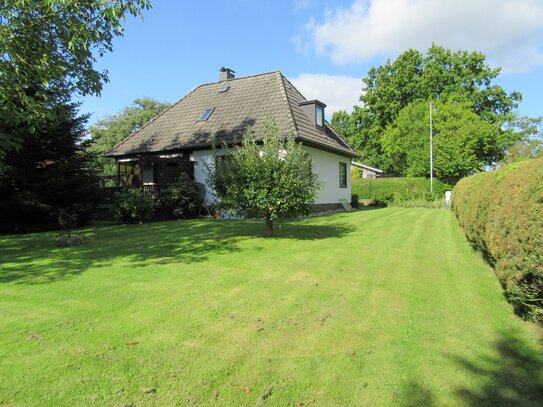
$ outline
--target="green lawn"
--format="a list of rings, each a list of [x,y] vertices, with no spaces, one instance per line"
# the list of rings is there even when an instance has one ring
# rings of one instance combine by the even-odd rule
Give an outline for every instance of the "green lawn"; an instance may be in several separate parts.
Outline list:
[[[55,233],[0,237],[0,404],[19,406],[157,405],[272,406],[374,406],[467,405],[540,406],[543,399],[543,362],[538,329],[514,316],[491,269],[470,249],[451,211],[390,208],[338,214],[284,223],[274,239],[263,238],[263,222],[198,220],[165,222],[143,225],[94,227],[84,230],[88,244],[72,249],[51,248]]]

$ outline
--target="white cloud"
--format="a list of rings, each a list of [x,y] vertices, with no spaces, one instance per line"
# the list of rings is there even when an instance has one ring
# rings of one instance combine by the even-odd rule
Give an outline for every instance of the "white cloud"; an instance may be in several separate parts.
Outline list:
[[[487,55],[490,64],[502,66],[506,71],[524,71],[543,64],[543,1],[539,0],[355,0],[349,7],[330,10],[325,14],[323,21],[315,23],[308,27],[309,42],[318,53],[329,55],[334,63],[360,62],[375,56],[395,56],[411,47],[425,52],[433,43],[455,50],[480,51]]]
[[[361,105],[359,98],[362,92],[362,83],[361,79],[347,76],[338,76],[323,74],[309,74],[305,73],[293,78],[288,78],[293,84],[308,100],[317,99],[327,105],[325,112],[327,117],[331,117],[333,113],[339,110],[345,110],[351,113],[354,105]]]

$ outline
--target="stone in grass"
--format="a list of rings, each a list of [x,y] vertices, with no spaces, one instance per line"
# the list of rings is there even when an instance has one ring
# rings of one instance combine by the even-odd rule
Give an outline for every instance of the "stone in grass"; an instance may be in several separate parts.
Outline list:
[[[271,386],[269,387],[268,387],[260,397],[257,403],[257,406],[262,406],[271,395],[272,393],[273,387]]]
[[[81,245],[85,243],[85,241],[82,235],[78,234],[63,234],[56,239],[55,245],[58,247],[68,247],[77,246]]]
[[[28,341],[41,341],[42,339],[41,335],[35,333],[31,333],[27,338]]]
[[[142,390],[141,391],[146,394],[152,394],[157,392],[156,388],[150,387],[145,387],[140,389]]]

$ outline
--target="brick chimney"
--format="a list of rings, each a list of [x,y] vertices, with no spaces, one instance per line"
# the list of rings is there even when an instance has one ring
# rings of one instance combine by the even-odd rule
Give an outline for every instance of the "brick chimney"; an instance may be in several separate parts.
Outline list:
[[[219,81],[223,81],[235,78],[234,72],[232,69],[224,67],[221,67],[220,70]]]

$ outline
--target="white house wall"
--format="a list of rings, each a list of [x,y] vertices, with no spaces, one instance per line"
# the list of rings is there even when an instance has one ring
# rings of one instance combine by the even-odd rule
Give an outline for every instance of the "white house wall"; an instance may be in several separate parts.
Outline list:
[[[314,169],[323,185],[316,200],[315,204],[335,204],[339,203],[339,199],[347,199],[350,203],[351,195],[351,176],[350,159],[336,154],[310,147],[303,146],[303,150],[311,155],[314,163]],[[194,169],[194,175],[195,181],[204,184],[207,192],[205,199],[207,204],[213,203],[215,197],[210,187],[207,182],[207,168],[212,168],[214,165],[214,154],[221,154],[220,150],[199,150],[192,153],[190,159],[195,162]],[[347,170],[347,188],[340,188],[339,183],[339,162],[345,162]]]
[[[303,146],[304,151],[308,152],[312,156],[314,165],[314,171],[319,175],[319,181],[323,181],[324,185],[317,198],[315,204],[337,204],[340,199],[347,199],[350,203],[351,197],[351,180],[350,159],[339,155],[311,147]],[[345,162],[347,169],[347,188],[339,188],[339,162]]]

